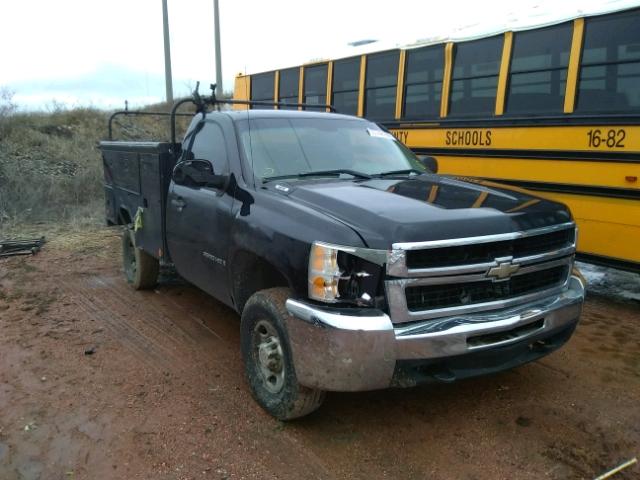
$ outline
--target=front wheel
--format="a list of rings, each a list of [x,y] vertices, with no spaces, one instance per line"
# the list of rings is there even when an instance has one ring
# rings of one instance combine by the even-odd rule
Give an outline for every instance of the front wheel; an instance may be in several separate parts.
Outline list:
[[[319,408],[325,398],[325,392],[299,385],[294,368],[285,323],[286,310],[285,304],[290,292],[287,288],[273,288],[260,291],[251,296],[244,308],[241,320],[241,338],[242,354],[245,367],[245,374],[255,400],[271,415],[281,420],[289,420],[307,415]]]
[[[124,271],[128,282],[137,290],[149,289],[154,287],[157,283],[159,268],[159,261],[141,249],[137,248],[135,244],[135,233],[131,228],[127,227],[123,232],[122,240],[123,262]]]

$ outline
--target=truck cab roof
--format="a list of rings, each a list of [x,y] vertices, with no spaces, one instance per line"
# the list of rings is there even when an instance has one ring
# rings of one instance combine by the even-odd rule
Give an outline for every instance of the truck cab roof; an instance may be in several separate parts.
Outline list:
[[[305,118],[328,119],[338,119],[359,121],[369,123],[369,121],[353,116],[335,113],[331,113],[316,111],[281,110],[267,109],[253,109],[251,110],[231,110],[216,112],[210,112],[206,114],[206,118],[212,118],[219,115],[226,115],[234,121],[241,121],[249,119],[278,118]]]

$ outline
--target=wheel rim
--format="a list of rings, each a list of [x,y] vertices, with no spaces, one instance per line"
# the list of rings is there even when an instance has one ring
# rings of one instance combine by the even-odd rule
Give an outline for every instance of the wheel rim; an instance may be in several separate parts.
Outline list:
[[[269,322],[265,320],[261,320],[256,323],[253,334],[253,350],[256,364],[264,385],[267,390],[272,393],[279,393],[283,388],[285,377],[284,357],[280,338],[274,326]]]

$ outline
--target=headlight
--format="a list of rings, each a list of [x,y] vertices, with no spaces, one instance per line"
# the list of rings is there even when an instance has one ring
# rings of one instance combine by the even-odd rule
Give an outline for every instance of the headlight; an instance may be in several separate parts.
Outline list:
[[[365,306],[373,305],[378,289],[382,267],[386,261],[386,251],[362,248],[333,245],[321,242],[314,242],[311,247],[309,260],[308,279],[308,294],[311,299],[331,303],[345,302]]]
[[[335,302],[339,296],[338,289],[338,284],[341,272],[338,267],[337,257],[338,251],[325,244],[314,243],[311,248],[309,263],[309,273],[308,277],[309,285],[309,297],[321,301]]]

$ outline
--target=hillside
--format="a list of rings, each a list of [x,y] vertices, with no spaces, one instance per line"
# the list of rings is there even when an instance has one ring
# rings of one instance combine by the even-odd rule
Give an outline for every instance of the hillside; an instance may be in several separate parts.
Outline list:
[[[102,165],[97,143],[107,136],[107,122],[111,112],[88,108],[63,109],[56,108],[46,113],[18,113],[6,92],[0,104],[0,229],[16,223],[52,221],[101,222],[103,207]],[[114,138],[133,140],[166,140],[168,136],[168,120],[151,117],[119,117],[114,124]],[[152,105],[145,109],[151,111],[168,111],[167,105]]]

